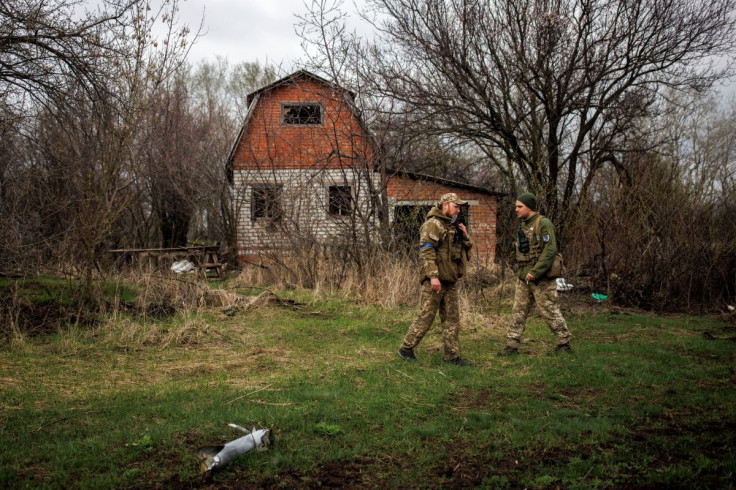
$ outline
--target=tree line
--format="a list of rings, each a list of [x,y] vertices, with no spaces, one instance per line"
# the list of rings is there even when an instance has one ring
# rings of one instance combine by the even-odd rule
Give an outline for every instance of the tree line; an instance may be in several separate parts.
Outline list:
[[[592,289],[607,293],[621,303],[658,309],[689,308],[719,309],[736,295],[736,227],[729,225],[734,194],[733,103],[712,89],[731,75],[736,35],[736,3],[732,0],[702,1],[666,0],[368,0],[359,17],[371,27],[371,35],[361,35],[341,0],[312,0],[299,25],[310,66],[355,91],[386,160],[501,190],[510,196],[500,211],[498,260],[510,264],[514,228],[513,199],[524,189],[540,196],[541,211],[556,223],[570,274]]]
[[[525,189],[539,195],[543,212],[556,222],[570,274],[622,303],[653,308],[716,308],[736,298],[736,227],[730,225],[736,188],[734,170],[734,104],[710,90],[729,75],[736,41],[736,1],[629,0],[369,0],[359,14],[373,28],[371,37],[350,30],[349,16],[341,0],[311,0],[297,25],[305,47],[303,66],[356,93],[357,109],[374,138],[377,155],[386,165],[494,188],[509,195],[499,211],[497,259],[510,264],[514,225],[513,197]],[[178,23],[179,1],[108,0],[85,12],[73,0],[35,1],[11,0],[0,4],[0,270],[10,273],[52,268],[88,277],[100,268],[109,248],[175,246],[194,241],[221,242],[235,250],[237,215],[224,164],[244,118],[246,95],[284,74],[274,67],[215,59],[192,66],[186,62],[188,50],[202,32]],[[365,267],[364,240],[353,240],[340,257]],[[390,243],[375,241],[376,253],[391,252]]]
[[[40,268],[88,277],[104,264],[108,248],[180,246],[197,239],[233,243],[234,221],[224,162],[244,113],[245,94],[274,79],[275,71],[255,63],[231,64],[219,58],[192,66],[185,61],[188,51],[201,33],[179,23],[179,0],[155,2],[124,0],[109,0],[85,12],[79,2],[69,0],[41,1],[11,1],[0,4],[0,206],[2,272],[23,274]]]

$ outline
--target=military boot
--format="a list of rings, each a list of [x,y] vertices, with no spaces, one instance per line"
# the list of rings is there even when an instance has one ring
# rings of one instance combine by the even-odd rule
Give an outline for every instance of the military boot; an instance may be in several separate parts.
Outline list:
[[[444,361],[445,363],[452,364],[460,366],[472,366],[472,363],[460,357],[458,357],[451,360],[448,360]]]
[[[568,354],[572,354],[572,350],[570,344],[568,343],[563,343],[565,344],[560,344],[556,346],[554,350],[549,353],[549,355]]]
[[[509,346],[506,346],[502,351],[498,353],[498,356],[510,356],[514,355],[519,354],[519,352],[518,348]]]
[[[414,354],[413,349],[414,348],[407,349],[399,348],[398,353],[399,356],[406,361],[410,361],[414,362],[418,360],[417,359]]]

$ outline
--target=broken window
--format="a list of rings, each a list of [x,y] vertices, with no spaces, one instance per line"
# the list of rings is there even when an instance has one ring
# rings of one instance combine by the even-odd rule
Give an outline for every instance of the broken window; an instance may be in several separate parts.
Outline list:
[[[330,215],[342,216],[346,216],[350,214],[352,210],[352,197],[351,186],[329,186],[329,211]]]
[[[260,185],[254,185],[252,189],[252,219],[264,218],[279,219],[281,216],[281,185],[265,184]]]
[[[290,103],[282,105],[282,121],[284,125],[318,125],[322,124],[322,106],[318,103]]]

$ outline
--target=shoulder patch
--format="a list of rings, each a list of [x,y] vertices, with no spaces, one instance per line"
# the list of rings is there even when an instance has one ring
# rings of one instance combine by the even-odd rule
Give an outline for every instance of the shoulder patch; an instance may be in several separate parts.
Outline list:
[[[548,243],[550,240],[550,235],[548,234],[544,234],[542,237],[542,239],[544,243]]]

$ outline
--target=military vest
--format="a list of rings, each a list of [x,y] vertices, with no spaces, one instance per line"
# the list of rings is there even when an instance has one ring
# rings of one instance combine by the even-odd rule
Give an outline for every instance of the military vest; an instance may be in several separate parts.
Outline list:
[[[438,219],[439,218],[429,218],[437,221],[438,227],[444,228],[444,233],[439,243],[439,247],[436,251],[436,259],[438,267],[440,279],[453,282],[462,277],[465,272],[467,259],[466,259],[459,230],[453,226]]]
[[[439,217],[430,215],[420,231],[422,248],[428,247],[434,250],[434,254],[428,255],[420,254],[425,262],[423,268],[426,276],[430,270],[435,269],[440,280],[447,282],[455,282],[465,274],[467,262],[466,247],[456,227]]]
[[[541,235],[540,223],[543,217],[540,213],[533,221],[529,227],[525,229],[523,225],[519,228],[517,235],[517,239],[515,243],[516,255],[516,260],[521,263],[536,262],[541,255],[544,245]],[[525,239],[527,245],[524,244]]]

